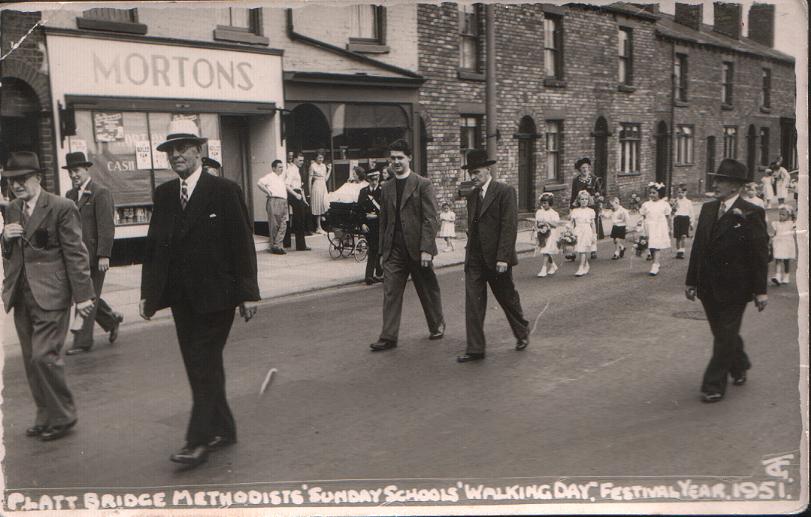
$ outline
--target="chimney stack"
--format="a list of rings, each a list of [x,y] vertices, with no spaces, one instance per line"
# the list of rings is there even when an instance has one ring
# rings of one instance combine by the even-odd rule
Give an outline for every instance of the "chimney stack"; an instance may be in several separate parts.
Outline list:
[[[649,4],[638,3],[634,3],[630,5],[632,5],[643,10],[652,14],[659,14],[659,3]]]
[[[742,24],[742,4],[721,2],[714,2],[714,31],[718,32],[734,39],[740,39]]]
[[[774,28],[775,20],[775,5],[762,3],[754,3],[750,8],[748,16],[748,37],[753,40],[761,44],[769,47],[773,47],[775,34]]]
[[[703,4],[690,4],[678,2],[675,5],[675,22],[688,27],[700,32],[703,21]]]

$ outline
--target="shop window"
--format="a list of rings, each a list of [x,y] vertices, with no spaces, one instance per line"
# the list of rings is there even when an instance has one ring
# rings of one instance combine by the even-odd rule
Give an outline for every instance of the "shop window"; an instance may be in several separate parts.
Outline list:
[[[147,30],[146,25],[138,23],[138,18],[137,9],[94,8],[82,11],[82,16],[77,18],[77,27],[81,29],[114,32],[137,34],[146,34]]]
[[[733,90],[734,68],[734,64],[731,62],[723,62],[722,69],[722,105],[731,106],[733,101]]]
[[[544,24],[544,65],[545,75],[547,79],[556,80],[563,80],[563,20],[561,16],[545,13]]]
[[[356,5],[349,7],[350,19],[350,33],[348,49],[355,52],[368,53],[386,53],[389,49],[385,46],[386,40],[386,12],[385,7],[372,5]]]
[[[771,70],[765,67],[762,71],[762,80],[761,103],[761,108],[770,108],[771,90]]]
[[[737,127],[725,126],[723,136],[723,157],[726,158],[737,159]]]
[[[686,165],[694,163],[694,130],[692,126],[680,125],[676,127],[676,157],[675,161],[676,165]]]
[[[479,25],[480,11],[480,5],[476,4],[470,5],[460,4],[458,13],[460,38],[459,43],[459,67],[461,71],[477,73],[481,73],[480,60]]]
[[[482,117],[478,115],[464,115],[460,117],[460,150],[462,157],[462,164],[466,164],[466,158],[467,154],[470,150],[482,148]]]
[[[214,31],[214,39],[220,41],[225,41],[250,44],[265,45],[269,44],[269,39],[263,36],[262,8],[240,8],[232,7],[230,8],[220,8],[216,9],[217,25]]]
[[[563,121],[557,120],[548,120],[546,123],[545,140],[546,154],[546,180],[555,183],[562,183],[562,140],[563,136],[562,127]]]
[[[633,33],[631,28],[620,27],[618,33],[618,80],[621,85],[629,86],[633,84]]]
[[[684,54],[676,54],[674,64],[674,82],[676,90],[676,101],[681,102],[687,102],[688,98],[688,56]]]
[[[760,148],[761,157],[760,164],[765,167],[769,166],[770,162],[769,160],[770,152],[770,136],[768,127],[762,127],[760,130]]]
[[[640,169],[639,164],[641,134],[640,124],[636,123],[622,123],[620,129],[620,157],[619,172],[624,174],[639,173]]]

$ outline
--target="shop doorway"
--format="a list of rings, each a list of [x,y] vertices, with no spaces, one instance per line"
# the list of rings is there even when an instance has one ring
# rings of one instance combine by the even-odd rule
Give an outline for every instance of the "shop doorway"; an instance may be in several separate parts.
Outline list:
[[[667,175],[669,142],[668,128],[666,122],[660,121],[657,126],[657,130],[655,135],[656,139],[656,161],[655,174],[656,182],[664,184],[666,183]]]
[[[519,210],[524,211],[534,210],[535,206],[535,181],[536,177],[535,144],[536,126],[532,118],[528,116],[524,116],[521,120],[519,125],[518,144],[518,182]]]
[[[248,121],[246,117],[236,116],[221,116],[220,121],[223,167],[222,176],[233,181],[242,187],[243,192],[250,192],[248,181],[248,172],[249,167],[247,162],[249,139]],[[252,212],[251,199],[248,195],[249,211]]]
[[[757,140],[756,129],[754,125],[750,125],[746,136],[747,150],[747,154],[746,163],[748,171],[748,178],[750,181],[754,178],[754,174],[756,166],[756,148]]]
[[[593,173],[599,179],[600,191],[604,195],[607,191],[607,184],[608,140],[609,133],[608,124],[605,118],[601,116],[596,121],[593,135],[595,143],[595,151]]]
[[[327,118],[319,108],[312,104],[301,104],[293,109],[291,114],[292,128],[288,128],[287,143],[288,151],[302,152],[305,158],[305,162],[300,172],[305,191],[309,196],[309,162],[314,160],[319,150],[326,150],[325,158],[329,159],[330,155],[331,132]]]
[[[40,104],[35,92],[28,84],[20,80],[12,78],[3,78],[0,93],[0,162],[5,163],[10,152],[25,151],[39,153],[39,144]],[[7,181],[3,180],[2,185],[7,196]]]
[[[705,183],[705,192],[709,192],[714,189],[712,180],[713,176],[710,174],[714,173],[715,169],[716,140],[714,136],[708,136],[706,143],[706,160]]]

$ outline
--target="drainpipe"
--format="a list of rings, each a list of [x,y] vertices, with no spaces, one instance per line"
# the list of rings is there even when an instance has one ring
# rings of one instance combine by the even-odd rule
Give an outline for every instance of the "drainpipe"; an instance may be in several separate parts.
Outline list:
[[[488,4],[485,6],[486,38],[486,54],[487,58],[486,69],[486,146],[488,159],[493,160],[497,160],[497,102],[496,79],[496,55],[495,32],[495,4]]]
[[[675,40],[671,45],[672,50],[671,55],[670,69],[671,75],[671,101],[670,105],[671,116],[669,132],[669,139],[670,143],[668,153],[666,176],[666,185],[668,198],[672,198],[672,187],[673,165],[675,149],[675,110],[676,88],[677,88],[674,70],[676,57]],[[694,141],[695,143],[695,134]]]

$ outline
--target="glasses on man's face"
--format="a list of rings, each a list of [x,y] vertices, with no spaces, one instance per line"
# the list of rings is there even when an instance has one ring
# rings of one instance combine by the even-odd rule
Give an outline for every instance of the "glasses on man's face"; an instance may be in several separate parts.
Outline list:
[[[24,185],[30,178],[34,176],[34,174],[26,174],[28,175],[17,176],[9,179],[10,184],[12,185],[16,184],[25,186]]]

